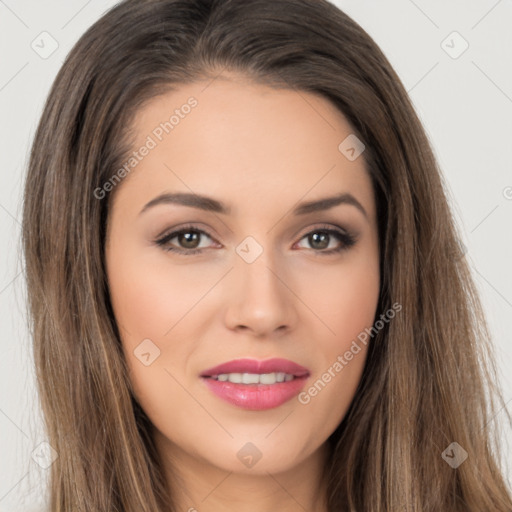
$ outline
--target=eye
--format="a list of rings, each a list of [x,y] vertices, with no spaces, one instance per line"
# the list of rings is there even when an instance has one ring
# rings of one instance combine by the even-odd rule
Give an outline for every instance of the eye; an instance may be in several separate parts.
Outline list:
[[[315,252],[321,255],[327,255],[347,250],[355,244],[357,240],[355,235],[349,233],[338,229],[333,229],[332,226],[326,225],[315,228],[313,231],[308,232],[301,240],[306,239]],[[338,246],[328,248],[333,238],[338,240]]]
[[[329,225],[323,225],[309,232],[299,240],[305,239],[310,245],[313,251],[321,255],[327,255],[347,250],[357,242],[356,236],[340,229],[335,229]],[[154,242],[166,251],[186,255],[191,255],[203,252],[206,247],[200,247],[201,237],[213,239],[207,232],[192,225],[190,225],[164,235]],[[338,240],[338,247],[329,247],[333,239]],[[175,239],[175,243],[170,243]]]
[[[182,254],[193,254],[202,252],[203,248],[199,247],[199,241],[203,235],[211,239],[213,238],[206,232],[193,226],[185,226],[179,230],[171,232],[156,240],[155,243],[160,246],[166,251],[179,253]],[[177,247],[170,244],[173,239],[177,239],[178,244],[182,246]]]

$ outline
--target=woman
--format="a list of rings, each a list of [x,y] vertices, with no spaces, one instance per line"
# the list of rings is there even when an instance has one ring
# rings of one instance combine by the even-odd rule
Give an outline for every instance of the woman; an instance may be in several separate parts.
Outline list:
[[[296,510],[341,511],[511,511],[512,500],[498,464],[493,419],[503,403],[496,381],[488,332],[429,143],[401,82],[378,47],[356,23],[328,2],[308,0],[177,0],[127,1],[110,10],[86,32],[71,52],[54,82],[34,141],[26,184],[23,234],[38,383],[50,443],[60,455],[51,468],[50,505],[52,511]]]

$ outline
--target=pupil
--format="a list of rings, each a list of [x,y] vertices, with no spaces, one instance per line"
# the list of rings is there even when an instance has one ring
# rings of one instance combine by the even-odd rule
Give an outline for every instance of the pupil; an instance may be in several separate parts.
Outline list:
[[[327,233],[323,232],[318,232],[311,235],[310,236],[310,242],[313,247],[315,247],[315,244],[321,239],[320,244],[321,245],[316,247],[322,249],[328,247],[328,239],[329,235]]]
[[[182,233],[180,236],[180,243],[186,248],[196,248],[198,239],[198,233],[194,232],[188,232],[186,233]],[[195,236],[196,240],[192,240]],[[181,242],[184,241],[184,243]]]

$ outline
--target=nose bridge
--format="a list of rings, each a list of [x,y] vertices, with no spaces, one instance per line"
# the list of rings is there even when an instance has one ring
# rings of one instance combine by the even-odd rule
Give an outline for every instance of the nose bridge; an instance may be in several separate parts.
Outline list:
[[[287,281],[284,268],[276,257],[275,252],[269,247],[265,247],[252,237],[247,237],[236,249],[236,257],[232,277],[236,284],[236,291],[230,304],[228,317],[231,327],[244,326],[256,331],[268,333],[283,326],[289,326],[293,317],[293,295],[285,285]]]
[[[271,247],[263,247],[252,240],[248,240],[240,244],[237,250],[238,257],[235,266],[235,273],[242,284],[243,296],[247,299],[260,301],[264,300],[269,301],[275,301],[284,294],[282,282],[276,277],[281,272],[276,268],[281,266],[276,261],[276,257]]]

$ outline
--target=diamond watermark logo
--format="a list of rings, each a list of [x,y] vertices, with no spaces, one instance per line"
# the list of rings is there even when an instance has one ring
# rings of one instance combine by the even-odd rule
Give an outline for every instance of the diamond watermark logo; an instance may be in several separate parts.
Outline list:
[[[347,137],[339,144],[338,149],[349,161],[354,161],[365,151],[365,145],[355,134],[351,134]]]
[[[58,457],[56,450],[47,442],[42,442],[32,451],[31,456],[32,460],[37,463],[40,467],[44,469],[48,469],[54,462]]]
[[[248,236],[236,247],[236,251],[238,255],[248,263],[252,263],[263,253],[263,248],[252,236]]]
[[[31,43],[31,48],[38,54],[40,58],[44,59],[48,59],[59,47],[58,43],[52,35],[47,32],[43,30]]]
[[[145,339],[134,349],[134,354],[145,366],[149,366],[159,357],[161,352],[157,345],[153,343],[151,339]]]
[[[468,453],[456,442],[452,442],[442,453],[442,457],[451,467],[455,469],[459,467],[468,457]]]
[[[457,59],[469,48],[469,44],[465,38],[457,31],[452,31],[441,43],[441,48],[453,59]]]
[[[251,468],[262,458],[262,453],[252,442],[248,442],[237,452],[237,456],[239,459],[246,467]]]

